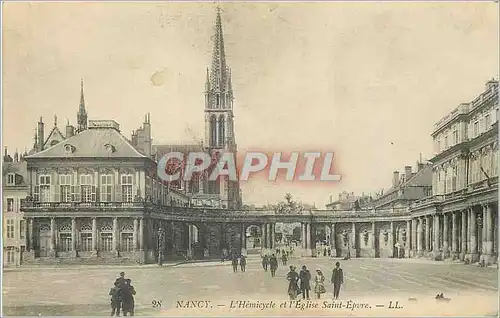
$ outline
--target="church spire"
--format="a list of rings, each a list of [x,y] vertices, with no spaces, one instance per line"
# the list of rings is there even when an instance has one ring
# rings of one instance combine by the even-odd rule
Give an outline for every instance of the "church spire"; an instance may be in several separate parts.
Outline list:
[[[80,100],[79,109],[77,115],[78,132],[80,132],[86,129],[87,129],[87,115],[85,107],[84,93],[83,84],[83,77],[81,80],[81,85]]]
[[[224,48],[224,42],[220,9],[218,6],[217,10],[217,14],[213,38],[213,42],[212,63],[210,79],[212,89],[215,89],[220,91],[224,91],[226,87],[227,79],[227,73],[226,60]]]

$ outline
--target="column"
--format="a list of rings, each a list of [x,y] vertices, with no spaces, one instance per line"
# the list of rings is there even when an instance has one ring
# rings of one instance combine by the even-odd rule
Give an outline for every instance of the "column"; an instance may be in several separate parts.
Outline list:
[[[391,221],[390,224],[390,230],[389,245],[391,246],[392,256],[394,257],[395,246],[393,245],[395,244],[394,241],[395,234],[394,231],[394,222]]]
[[[272,249],[274,249],[275,245],[275,225],[276,224],[272,223],[270,225],[270,238],[271,242],[270,247]]]
[[[112,232],[113,238],[113,251],[117,251],[118,249],[118,220],[115,216],[115,218],[113,218],[113,234]]]
[[[449,217],[448,213],[444,213],[443,216],[443,259],[447,257],[449,254],[448,255],[449,249],[448,235],[449,223]]]
[[[311,256],[312,243],[311,241],[312,237],[311,232],[311,225],[310,223],[306,223],[306,229],[307,245],[306,243],[307,256]]]
[[[406,233],[405,252],[405,258],[410,258],[411,239],[411,221],[409,220],[407,220],[406,229]]]
[[[301,236],[302,234],[301,241],[302,244],[301,245],[303,250],[307,249],[306,248],[306,228],[305,223],[301,223]]]
[[[452,212],[452,258],[455,259],[457,258],[459,250],[458,249],[458,225],[457,223],[458,221],[456,212]]]
[[[92,249],[95,253],[97,250],[97,220],[96,218],[92,218]]]
[[[494,241],[494,232],[493,215],[492,206],[490,205],[486,205],[482,208],[486,211],[485,212],[484,222],[486,230],[486,239],[484,243],[483,241],[483,245],[486,245],[485,252],[485,254],[489,255],[493,255],[494,253],[493,247]]]
[[[332,257],[336,257],[337,256],[336,251],[337,253],[336,246],[336,226],[334,222],[331,226],[330,238],[331,244],[331,255]]]
[[[50,220],[51,228],[51,236],[50,247],[50,251],[55,251],[56,247],[56,222],[54,217],[53,216]]]
[[[30,251],[34,249],[34,234],[33,227],[34,219],[32,218],[27,218],[28,231],[28,235],[27,238],[28,238],[26,246],[28,251]]]
[[[137,251],[137,244],[138,226],[138,219],[136,218],[134,218],[133,223],[134,230],[133,235],[133,251]]]
[[[246,238],[246,226],[245,224],[241,224],[241,230],[240,228],[241,236],[241,254],[243,255],[247,255],[247,248],[246,243],[247,245]]]
[[[352,233],[351,242],[351,246],[350,246],[352,251],[351,256],[352,257],[357,257],[357,253],[356,238],[357,233],[356,232],[356,224],[354,223],[352,223]]]
[[[192,252],[193,234],[193,226],[192,224],[188,224],[188,249],[187,253],[189,258],[192,258]]]
[[[465,256],[468,251],[467,246],[468,246],[467,241],[468,237],[467,230],[468,226],[467,225],[467,213],[465,210],[461,210],[463,211],[460,211],[461,217],[461,243],[460,260],[464,260]]]
[[[427,252],[431,250],[430,237],[430,218],[429,216],[425,216],[425,222],[426,220],[425,229],[425,237],[424,239],[425,249]]]
[[[483,207],[482,205],[481,219],[482,217],[481,238],[481,249],[480,253],[484,255],[485,254],[486,254],[487,231],[486,216],[486,205],[484,205]]]
[[[470,251],[471,257],[470,259],[471,263],[475,263],[478,259],[477,258],[477,251],[478,253],[477,246],[478,245],[477,238],[477,226],[476,211],[472,208],[471,207],[469,211],[470,215],[470,219],[471,221],[470,228],[471,232],[470,239]]]
[[[372,222],[371,227],[371,246],[373,258],[377,256],[376,245],[376,223],[374,222]]]
[[[472,223],[471,214],[472,216],[471,209],[467,209],[466,214],[467,212],[467,248],[468,254],[470,254],[472,250],[471,242],[472,236],[472,226],[471,228]]]
[[[71,222],[72,228],[72,236],[71,234],[72,242],[72,251],[76,251],[77,249],[77,239],[76,230],[77,232],[76,225],[76,218],[72,218]]]
[[[434,256],[437,256],[439,252],[440,247],[439,232],[440,228],[439,223],[439,215],[435,214],[433,217],[433,251]]]
[[[139,220],[139,250],[142,251],[143,251],[144,247],[144,220],[145,219],[141,218]]]
[[[417,233],[418,219],[415,219],[415,218],[411,220],[411,225],[412,229],[411,236],[411,248],[413,256],[415,256],[417,249],[418,244],[417,243]]]
[[[423,218],[418,218],[417,229],[417,248],[418,254],[420,257],[423,250]]]

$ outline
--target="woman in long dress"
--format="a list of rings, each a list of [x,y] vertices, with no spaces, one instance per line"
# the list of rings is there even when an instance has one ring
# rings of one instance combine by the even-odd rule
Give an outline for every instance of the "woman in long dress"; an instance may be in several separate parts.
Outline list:
[[[287,274],[287,279],[289,282],[288,290],[288,294],[290,298],[290,300],[295,300],[299,292],[298,282],[299,278],[299,274],[295,271],[295,267],[294,266],[290,266],[290,270]]]
[[[315,281],[315,286],[314,290],[316,295],[319,300],[322,294],[326,292],[326,289],[324,285],[325,278],[322,272],[318,269],[316,272]]]

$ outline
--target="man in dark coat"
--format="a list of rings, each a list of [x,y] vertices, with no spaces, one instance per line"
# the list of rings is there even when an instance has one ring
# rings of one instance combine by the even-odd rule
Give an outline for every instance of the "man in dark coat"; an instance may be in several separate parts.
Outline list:
[[[236,255],[234,255],[232,261],[233,272],[236,273],[238,270],[238,257],[237,259]]]
[[[120,277],[116,279],[116,282],[118,282],[118,287],[121,288],[125,285],[125,274],[124,272],[120,272]]]
[[[300,288],[302,291],[302,296],[304,300],[307,296],[307,300],[309,300],[309,292],[311,288],[310,285],[311,276],[310,272],[305,265],[301,267],[303,268],[300,272],[299,277],[301,281],[300,284]]]
[[[275,277],[275,274],[278,267],[278,261],[275,255],[273,254],[270,259],[269,262],[271,274],[272,277]]]
[[[269,263],[269,259],[267,255],[265,255],[262,260],[262,265],[265,271],[267,271]]]
[[[135,307],[134,296],[136,292],[134,288],[131,284],[131,280],[126,278],[124,286],[121,289],[122,311],[124,316],[131,315],[129,316],[134,316],[134,309]]]
[[[341,285],[343,284],[343,271],[340,267],[340,263],[336,261],[336,266],[333,270],[332,274],[331,283],[333,284],[334,294],[333,292],[334,299],[338,299]]]
[[[244,272],[245,272],[246,268],[246,259],[244,255],[241,255],[240,259],[240,263],[241,271]]]

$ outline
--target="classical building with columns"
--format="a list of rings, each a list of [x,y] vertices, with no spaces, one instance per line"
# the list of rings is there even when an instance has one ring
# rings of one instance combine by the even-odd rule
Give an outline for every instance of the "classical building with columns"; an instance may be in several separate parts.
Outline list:
[[[435,156],[431,159],[433,172],[433,195],[414,202],[411,208],[412,221],[411,254],[416,257],[422,256],[437,259],[457,259],[473,263],[479,261],[489,264],[497,261],[498,253],[498,122],[499,118],[498,89],[498,81],[491,80],[486,83],[485,90],[470,102],[461,104],[450,113],[435,124],[432,135],[435,147]]]

